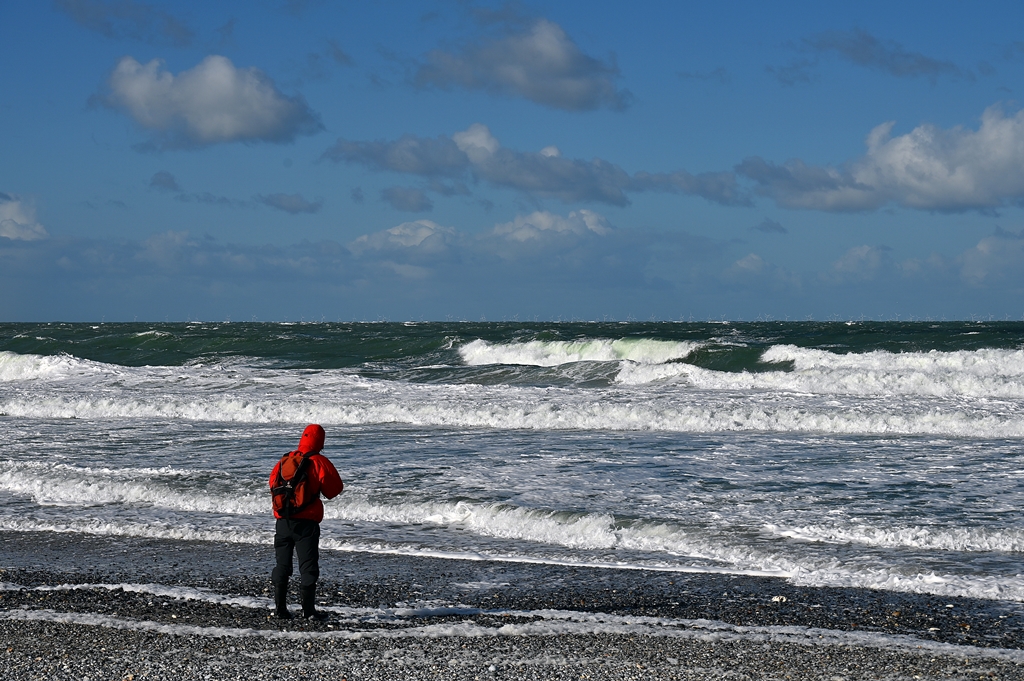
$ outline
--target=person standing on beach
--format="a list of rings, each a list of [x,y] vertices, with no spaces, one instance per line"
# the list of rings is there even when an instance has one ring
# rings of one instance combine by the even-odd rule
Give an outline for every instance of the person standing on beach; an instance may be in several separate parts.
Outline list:
[[[343,483],[336,469],[329,459],[321,454],[324,445],[325,431],[320,425],[310,424],[305,428],[296,451],[290,453],[279,461],[270,474],[270,488],[275,496],[274,515],[277,520],[274,544],[276,556],[276,565],[272,573],[277,618],[292,619],[287,607],[287,592],[289,579],[293,571],[293,551],[298,557],[300,576],[300,595],[303,617],[322,621],[328,616],[315,610],[316,585],[319,575],[318,547],[324,508],[319,495],[331,500],[343,491]],[[303,481],[301,495],[306,497],[297,508],[290,501],[286,507],[279,508],[278,492],[291,481],[297,484],[300,477]],[[285,479],[282,474],[293,473],[293,478]],[[293,497],[301,496],[298,490]]]

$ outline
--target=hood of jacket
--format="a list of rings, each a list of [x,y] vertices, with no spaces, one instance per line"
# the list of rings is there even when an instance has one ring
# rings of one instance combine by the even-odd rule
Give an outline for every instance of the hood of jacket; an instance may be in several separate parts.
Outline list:
[[[316,453],[320,452],[323,448],[325,439],[325,431],[319,424],[310,424],[305,429],[300,439],[298,447],[298,451],[302,453],[307,453],[311,452]]]

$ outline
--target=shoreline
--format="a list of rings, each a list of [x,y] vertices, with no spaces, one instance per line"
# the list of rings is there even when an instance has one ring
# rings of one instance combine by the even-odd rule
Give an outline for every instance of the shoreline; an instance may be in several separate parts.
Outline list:
[[[205,678],[274,678],[282,669],[257,660],[301,647],[303,673],[312,678],[382,679],[401,678],[624,678],[816,678],[1024,678],[1024,603],[830,587],[795,587],[781,578],[699,573],[675,573],[322,551],[318,600],[333,618],[326,624],[271,619],[269,573],[274,561],[270,546],[8,531],[0,533],[0,623],[9,678]]]

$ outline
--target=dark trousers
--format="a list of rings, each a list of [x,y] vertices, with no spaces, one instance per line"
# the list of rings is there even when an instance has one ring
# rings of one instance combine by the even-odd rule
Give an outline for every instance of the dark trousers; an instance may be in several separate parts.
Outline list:
[[[301,586],[311,586],[316,583],[319,575],[318,548],[320,533],[320,524],[310,519],[277,519],[274,543],[276,558],[276,566],[272,573],[272,582],[276,584],[285,583],[293,572],[293,552],[298,556]]]

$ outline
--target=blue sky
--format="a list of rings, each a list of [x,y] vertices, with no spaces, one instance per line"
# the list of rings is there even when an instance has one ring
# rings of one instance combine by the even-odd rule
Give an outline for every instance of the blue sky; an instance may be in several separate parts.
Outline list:
[[[0,293],[0,320],[13,320],[828,319],[1024,318],[1024,9],[1019,2],[789,3],[554,3],[269,1],[204,3],[121,0],[58,0],[0,4]]]

